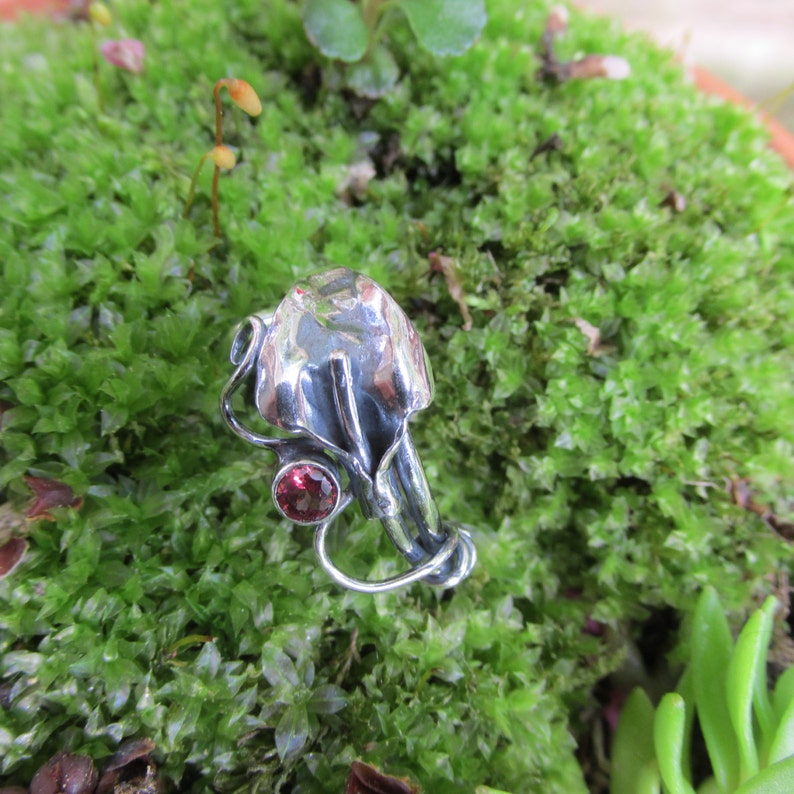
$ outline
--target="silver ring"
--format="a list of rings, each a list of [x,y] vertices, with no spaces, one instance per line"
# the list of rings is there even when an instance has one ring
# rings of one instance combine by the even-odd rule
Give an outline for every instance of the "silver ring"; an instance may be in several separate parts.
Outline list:
[[[370,278],[341,267],[312,276],[293,286],[273,313],[254,314],[239,327],[229,356],[236,369],[220,394],[221,414],[231,429],[247,442],[273,450],[280,460],[271,495],[280,513],[297,524],[317,525],[315,547],[320,564],[338,584],[362,592],[385,592],[419,580],[441,587],[453,587],[470,574],[477,556],[470,534],[453,523],[442,523],[407,425],[412,414],[428,406],[433,396],[433,378],[425,350],[413,325],[391,296]],[[379,520],[399,552],[412,566],[407,572],[379,581],[359,580],[340,571],[330,559],[325,543],[334,519],[355,498],[365,518]],[[286,433],[284,437],[262,435],[238,419],[232,398],[244,385],[251,387],[257,412],[268,424]]]

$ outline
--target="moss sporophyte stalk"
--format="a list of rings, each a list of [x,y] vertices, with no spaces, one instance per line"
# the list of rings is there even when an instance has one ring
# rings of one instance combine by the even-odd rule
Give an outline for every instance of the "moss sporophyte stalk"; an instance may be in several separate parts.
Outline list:
[[[232,170],[236,163],[235,155],[229,148],[223,145],[221,90],[225,87],[233,102],[251,117],[259,116],[262,111],[261,100],[248,82],[235,78],[222,78],[216,82],[213,91],[215,106],[215,147],[202,156],[192,178],[182,217],[187,217],[193,200],[198,179],[205,162],[210,159],[214,164],[211,199],[214,234],[217,238],[221,236],[219,216],[218,193],[220,170]]]
[[[627,79],[538,79],[551,3],[489,0],[487,22],[462,56],[438,57],[423,44],[440,25],[413,23],[430,2],[394,5],[374,52],[387,47],[397,76],[380,100],[363,99],[347,88],[354,68],[318,51],[303,32],[307,6],[289,0],[158,3],[124,0],[101,36],[142,42],[147,66],[139,75],[99,62],[105,110],[98,112],[87,25],[31,19],[0,27],[0,130],[0,694],[0,786],[29,786],[40,768],[56,780],[73,767],[87,780],[120,771],[117,785],[159,777],[170,790],[341,794],[348,780],[406,779],[426,793],[603,794],[625,758],[608,722],[636,683],[642,692],[625,703],[634,768],[646,785],[757,791],[790,760],[792,677],[789,620],[794,484],[791,373],[794,369],[794,196],[791,173],[767,147],[767,134],[754,115],[698,95],[670,54],[606,21],[573,9],[552,46],[557,65],[609,53],[632,65]],[[410,427],[441,513],[471,525],[480,560],[468,580],[442,595],[423,585],[377,597],[341,592],[316,565],[311,530],[294,526],[274,507],[267,464],[227,432],[216,408],[239,318],[277,304],[292,283],[334,267],[352,267],[383,286],[411,318],[433,364],[436,398]],[[339,566],[361,578],[387,578],[402,569],[389,541],[351,510],[340,525]],[[214,235],[200,177],[189,219],[181,217],[192,171],[205,153],[215,169],[231,161],[216,145],[235,154],[233,177],[222,181],[222,243]],[[226,76],[247,79],[266,108],[254,121],[244,111],[217,142],[213,86]],[[39,501],[24,478],[46,481]],[[369,165],[351,185],[353,164]]]

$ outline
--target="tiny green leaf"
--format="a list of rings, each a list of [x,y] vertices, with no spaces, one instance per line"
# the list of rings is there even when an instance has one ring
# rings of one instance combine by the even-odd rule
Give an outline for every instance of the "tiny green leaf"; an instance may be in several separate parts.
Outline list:
[[[716,780],[722,790],[732,790],[738,784],[738,748],[731,724],[725,697],[726,685],[726,660],[730,658],[733,648],[733,643],[728,623],[718,596],[714,588],[706,588],[698,600],[693,623],[691,641],[691,664],[697,713]]]
[[[772,616],[777,603],[772,596],[749,618],[739,636],[727,670],[727,701],[730,718],[738,739],[740,764],[740,781],[744,781],[756,774],[759,768],[759,757],[753,729],[753,705],[764,733],[768,728],[768,723],[774,721],[766,690],[766,656],[772,629]]]
[[[478,38],[485,24],[487,17],[484,0],[398,0],[397,5],[403,10],[420,45],[437,55],[459,55],[465,52]]]
[[[347,72],[346,80],[348,87],[360,96],[372,99],[380,98],[393,89],[399,77],[399,69],[390,52],[384,46],[378,46],[363,60],[350,66]]]
[[[775,685],[773,697],[773,704],[779,722],[791,703],[794,699],[794,666],[787,669],[778,679]]]
[[[639,790],[639,781],[651,777],[651,786],[641,790],[650,793],[659,790],[659,777],[654,762],[653,728],[654,714],[653,706],[644,690],[637,688],[632,691],[623,707],[615,736],[612,753],[610,794],[636,794]],[[656,788],[652,787],[654,776]]]
[[[659,704],[654,721],[653,737],[659,769],[666,790],[671,794],[694,794],[694,789],[685,778],[682,767],[683,747],[686,723],[686,711],[684,699],[678,693],[667,693]]]
[[[313,713],[324,714],[332,714],[338,712],[346,706],[347,702],[347,694],[339,686],[332,684],[326,684],[317,688],[313,693],[308,707]]]
[[[288,707],[277,724],[275,732],[275,742],[278,753],[282,761],[288,757],[297,754],[304,746],[309,734],[309,727],[307,711],[304,706],[295,704]]]
[[[354,62],[360,60],[366,52],[369,41],[369,32],[357,4],[352,3],[348,0],[306,0],[303,10],[303,25],[309,39],[325,56],[347,62]]]
[[[652,761],[647,763],[639,769],[634,794],[661,794],[662,790],[658,766],[656,762]]]
[[[718,783],[714,777],[710,777],[699,786],[697,790],[697,794],[723,794],[724,789],[721,789]]]
[[[681,677],[675,691],[681,696],[685,705],[685,721],[682,742],[682,750],[681,767],[685,778],[691,782],[692,778],[691,767],[691,756],[692,734],[695,716],[695,702],[693,677],[691,668],[687,668]]]
[[[735,794],[791,794],[794,777],[794,755],[768,767],[736,789]]]

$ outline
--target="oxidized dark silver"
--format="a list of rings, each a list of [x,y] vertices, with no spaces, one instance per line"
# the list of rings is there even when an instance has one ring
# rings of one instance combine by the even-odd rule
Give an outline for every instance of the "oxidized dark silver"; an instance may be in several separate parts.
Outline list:
[[[338,487],[340,497],[332,513],[317,524],[315,546],[320,564],[335,581],[358,592],[383,592],[419,580],[449,588],[467,577],[476,561],[476,553],[469,533],[454,524],[442,522],[407,427],[411,414],[429,405],[433,396],[433,378],[422,342],[410,321],[390,295],[370,278],[342,267],[314,275],[296,284],[273,312],[253,315],[239,328],[232,346],[231,361],[237,368],[221,393],[221,413],[234,432],[251,443],[271,449],[279,456],[280,470],[305,461],[322,468]],[[398,551],[413,565],[409,571],[384,580],[370,581],[352,578],[333,565],[325,545],[334,517],[356,498],[366,519],[379,519]],[[244,384],[253,387],[254,404],[264,420],[289,435],[285,438],[260,435],[240,422],[232,406],[233,395]],[[345,488],[338,468],[347,475]]]

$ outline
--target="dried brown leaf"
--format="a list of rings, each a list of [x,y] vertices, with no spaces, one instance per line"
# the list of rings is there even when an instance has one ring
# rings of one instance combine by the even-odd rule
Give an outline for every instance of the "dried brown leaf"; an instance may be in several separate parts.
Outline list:
[[[67,752],[61,752],[52,757],[47,763],[38,770],[30,785],[30,794],[94,794],[97,783],[97,773],[91,759],[86,756],[73,755]]]
[[[794,541],[794,523],[774,513],[771,508],[758,502],[755,498],[751,489],[751,481],[743,478],[734,477],[727,481],[727,490],[736,505],[743,509],[758,515],[767,525],[771,529],[784,539],[790,542]]]
[[[554,36],[563,34],[567,30],[570,16],[567,8],[561,5],[557,5],[551,9],[547,18],[545,28],[545,32],[550,35]]]
[[[431,269],[433,271],[442,273],[445,279],[449,295],[459,307],[464,321],[462,330],[469,331],[473,326],[473,320],[465,301],[465,294],[463,289],[462,280],[458,270],[458,262],[453,258],[442,255],[437,252],[431,252],[428,257]]]
[[[107,763],[103,771],[95,794],[155,794],[160,791],[160,783],[157,774],[157,768],[148,755],[155,749],[155,742],[149,738],[129,740],[122,744]]]
[[[674,213],[681,213],[686,209],[687,203],[686,198],[679,192],[671,188],[666,194],[660,205],[670,208]]]
[[[627,79],[631,73],[630,64],[623,57],[612,55],[593,55],[585,56],[578,60],[570,62],[566,65],[567,76],[571,79],[582,79],[603,78],[617,80]]]
[[[350,205],[363,203],[367,197],[369,182],[378,175],[375,168],[370,160],[361,160],[348,166],[343,179],[337,187],[336,193],[344,202]]]
[[[597,357],[604,354],[608,348],[601,343],[601,333],[599,329],[582,318],[577,318],[573,321],[577,327],[584,335],[588,339],[587,355],[593,357]]]

